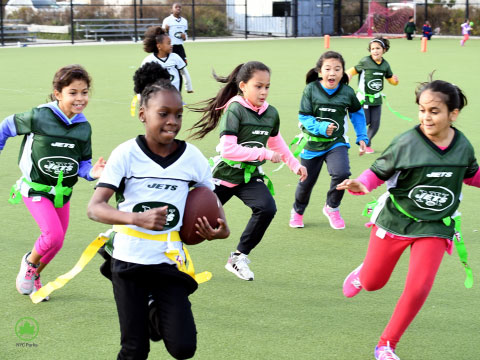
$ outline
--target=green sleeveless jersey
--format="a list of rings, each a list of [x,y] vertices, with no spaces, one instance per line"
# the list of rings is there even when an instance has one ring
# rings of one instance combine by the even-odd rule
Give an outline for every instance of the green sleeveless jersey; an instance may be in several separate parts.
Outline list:
[[[220,137],[224,135],[233,135],[237,137],[237,143],[242,146],[262,148],[266,146],[269,137],[278,136],[280,123],[278,111],[273,106],[269,105],[266,111],[260,115],[256,112],[243,106],[237,102],[232,102],[225,111],[220,121]],[[213,178],[223,180],[235,184],[239,184],[244,182],[244,169],[233,167],[222,161],[213,168]],[[258,166],[262,165],[266,161],[255,161],[251,162],[244,162],[247,164]],[[258,168],[252,173],[252,177],[261,175]]]
[[[91,125],[86,121],[75,123],[68,125],[56,116],[49,107],[39,107],[23,113],[15,114],[14,121],[18,135],[25,135],[20,149],[19,160],[19,165],[23,175],[29,181],[46,185],[55,186],[60,172],[63,171],[63,186],[72,187],[78,179],[79,162],[86,160],[90,160],[92,156],[91,143]],[[52,195],[30,189],[29,196],[41,195],[54,201]],[[69,197],[64,197],[64,203],[68,201]]]
[[[372,216],[372,221],[380,227],[394,234],[415,237],[433,236],[452,239],[454,232],[454,222],[447,226],[442,220],[453,215],[460,204],[463,179],[473,177],[478,170],[478,166],[472,145],[460,131],[456,129],[454,137],[447,149],[441,150],[426,137],[418,126],[395,138],[389,146],[370,168],[380,179],[387,181],[388,193],[382,196]],[[395,205],[394,200],[406,213],[420,220],[417,221],[401,213]]]
[[[384,58],[379,65],[369,55],[360,60],[360,62],[355,67],[355,69],[359,75],[358,91],[362,94],[366,94],[365,99],[365,105],[374,106],[382,105],[382,99],[381,95],[384,84],[384,78],[392,78],[393,73],[388,62]]]
[[[331,96],[325,91],[318,80],[308,84],[305,88],[302,97],[300,105],[299,114],[314,116],[318,122],[326,121],[335,124],[336,130],[328,137],[310,133],[301,125],[302,131],[308,135],[323,139],[326,141],[308,141],[305,146],[305,149],[313,151],[325,151],[337,143],[349,143],[347,134],[348,128],[348,113],[354,113],[361,109],[361,105],[357,98],[353,89],[346,84],[340,83],[339,88]]]

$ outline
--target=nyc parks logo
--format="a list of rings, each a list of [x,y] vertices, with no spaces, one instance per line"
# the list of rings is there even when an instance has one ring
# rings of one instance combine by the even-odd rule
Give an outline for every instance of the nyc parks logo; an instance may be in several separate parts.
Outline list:
[[[37,336],[39,332],[39,325],[37,321],[33,318],[29,317],[21,317],[17,322],[15,326],[15,332],[17,336],[20,340],[28,342],[34,340]]]

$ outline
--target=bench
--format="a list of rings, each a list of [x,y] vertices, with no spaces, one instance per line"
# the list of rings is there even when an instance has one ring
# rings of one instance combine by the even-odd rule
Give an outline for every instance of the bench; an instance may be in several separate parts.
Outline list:
[[[3,30],[3,38],[0,32],[0,40],[7,41],[32,41],[30,42],[36,41],[37,33],[29,31],[27,25],[4,25]]]
[[[76,24],[75,28],[78,33],[83,33],[83,37],[86,39],[92,39],[96,41],[106,38],[131,38],[135,40],[135,26],[134,19],[78,19],[74,20]],[[144,18],[142,19],[137,19],[137,38],[141,38],[148,27],[161,25],[157,18]]]

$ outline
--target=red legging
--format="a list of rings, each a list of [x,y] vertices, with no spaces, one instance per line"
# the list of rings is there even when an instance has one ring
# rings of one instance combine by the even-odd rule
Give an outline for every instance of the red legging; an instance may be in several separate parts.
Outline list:
[[[378,227],[373,226],[367,252],[364,263],[359,275],[362,286],[366,291],[374,291],[382,288],[387,282],[401,255],[407,247],[411,245],[409,268],[404,289],[391,318],[379,340],[378,346],[387,345],[387,340],[391,347],[395,348],[400,339],[423,305],[433,285],[434,280],[447,246],[447,240],[433,237],[398,239],[393,238],[386,235],[384,240],[375,235]]]

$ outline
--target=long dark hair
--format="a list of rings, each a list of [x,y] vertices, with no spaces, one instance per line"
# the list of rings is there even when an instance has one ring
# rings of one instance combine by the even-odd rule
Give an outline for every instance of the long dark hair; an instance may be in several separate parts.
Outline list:
[[[163,68],[160,64],[153,62],[146,63],[138,69],[136,71],[133,77],[134,83],[134,92],[137,94],[141,94],[140,106],[146,105],[152,96],[159,91],[172,91],[180,94],[178,90],[170,81],[170,75],[167,70]]]
[[[345,62],[341,54],[337,52],[333,51],[328,51],[323,53],[317,62],[316,67],[309,70],[306,75],[306,85],[317,80],[321,79],[319,75],[320,70],[325,60],[330,59],[337,59],[342,65],[343,71],[343,75],[340,81],[342,83],[348,84],[349,80],[348,76],[345,72]]]
[[[61,92],[63,88],[68,86],[75,80],[82,80],[86,82],[88,88],[90,89],[92,80],[90,76],[86,70],[82,66],[77,64],[61,67],[55,74],[52,83],[53,90]],[[50,100],[55,101],[56,99],[53,92],[50,95]]]
[[[421,95],[424,91],[429,90],[433,92],[441,93],[443,96],[443,100],[446,105],[449,112],[451,112],[456,109],[460,111],[463,107],[467,105],[467,99],[464,93],[458,86],[448,82],[441,80],[432,80],[433,74],[432,72],[430,75],[430,81],[424,82],[420,84],[417,88],[415,92],[416,100],[416,104],[419,104],[419,100]]]
[[[239,65],[226,77],[218,76],[214,71],[212,74],[216,81],[225,84],[218,92],[216,96],[191,106],[186,106],[191,111],[203,113],[202,117],[188,131],[196,130],[189,136],[194,139],[200,139],[206,136],[208,133],[216,128],[219,122],[223,109],[219,109],[226,104],[232,97],[241,93],[239,86],[240,82],[248,82],[256,71],[266,71],[270,73],[269,67],[262,63],[257,61],[251,61]]]

